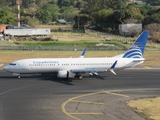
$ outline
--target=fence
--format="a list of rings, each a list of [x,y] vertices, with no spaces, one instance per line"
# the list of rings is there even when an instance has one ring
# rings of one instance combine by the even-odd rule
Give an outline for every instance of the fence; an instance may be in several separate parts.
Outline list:
[[[87,51],[98,51],[113,50],[125,50],[125,49],[124,47],[110,46],[93,46],[89,47],[77,46],[0,46],[0,50],[20,50],[25,51],[23,50],[27,51],[31,51],[33,50],[38,51],[42,51],[40,50],[45,51],[81,51],[85,48],[87,48]]]

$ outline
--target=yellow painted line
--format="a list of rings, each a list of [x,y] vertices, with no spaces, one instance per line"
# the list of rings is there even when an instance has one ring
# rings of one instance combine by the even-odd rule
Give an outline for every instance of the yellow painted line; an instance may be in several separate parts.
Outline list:
[[[30,86],[25,86],[12,89],[5,91],[1,93],[0,92],[0,96],[7,93],[11,92],[15,90],[21,89],[33,86],[36,86],[34,85],[28,85]]]
[[[65,107],[67,103],[74,101],[76,99],[83,97],[94,95],[104,93],[104,91],[100,91],[100,92],[91,93],[78,96],[72,98],[68,100],[61,105],[61,108],[63,112],[64,113],[68,116],[76,120],[82,120],[78,118],[74,116],[73,117],[74,113],[73,115],[66,111]],[[125,95],[113,93],[105,91],[105,93],[112,94],[125,97],[130,97]]]
[[[106,91],[104,91],[105,93],[114,95],[124,97],[129,97],[129,96],[122,94],[115,93]]]
[[[69,101],[68,99],[67,101],[62,104],[61,107],[61,108],[63,112],[64,113],[68,116],[76,120],[82,120],[78,118],[73,116],[69,113],[66,111],[65,106]]]
[[[102,115],[104,113],[100,112],[90,112],[92,113],[88,112],[87,113],[85,112],[76,112],[74,113],[70,113],[68,114],[79,115],[89,115],[93,114],[98,115]]]
[[[151,67],[144,66],[144,68],[149,69],[151,69]]]
[[[111,93],[115,92],[113,93],[117,92],[121,92],[134,91],[139,91],[143,90],[150,91],[156,90],[160,91],[160,88],[139,88],[137,89],[128,89],[116,90],[112,90],[110,91]],[[108,92],[107,92],[108,94],[110,93]]]
[[[77,102],[79,101],[74,99],[77,99],[83,97],[94,95],[104,93],[110,94],[118,96],[126,97],[130,97],[129,96],[122,94],[114,93],[117,92],[132,91],[148,90],[160,90],[160,88],[141,88],[137,89],[130,89],[116,90],[104,91],[98,92],[87,94],[82,95],[74,97],[68,100],[61,105],[61,108],[64,113],[68,116],[76,120],[82,120],[78,118],[73,116],[73,115],[80,114],[93,114],[93,113],[78,113],[80,112],[76,113],[78,112],[72,113],[70,113],[66,111],[65,107],[67,103],[76,101]],[[98,114],[102,114],[104,113],[96,113]],[[95,112],[94,115],[95,114],[96,114]]]
[[[97,102],[92,102],[88,101],[76,100],[72,100],[69,102],[76,102],[80,103],[93,104],[103,104],[105,103]]]
[[[151,69],[151,67],[144,66],[144,68],[149,69]]]
[[[0,66],[3,66],[5,64],[0,64]]]
[[[94,93],[86,94],[74,97],[68,100],[61,105],[61,108],[63,112],[64,113],[68,116],[76,120],[82,120],[78,118],[76,117],[75,117],[66,111],[65,107],[67,103],[71,102],[72,100],[77,99],[83,97],[89,96],[102,93],[103,92],[96,92]]]

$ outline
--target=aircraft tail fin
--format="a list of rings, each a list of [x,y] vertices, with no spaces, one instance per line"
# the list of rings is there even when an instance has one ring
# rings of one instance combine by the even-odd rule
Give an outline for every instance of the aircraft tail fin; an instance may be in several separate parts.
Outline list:
[[[136,41],[132,44],[132,46],[123,54],[122,58],[142,58],[143,56],[143,55],[146,45],[149,33],[146,29],[145,31],[143,31]]]

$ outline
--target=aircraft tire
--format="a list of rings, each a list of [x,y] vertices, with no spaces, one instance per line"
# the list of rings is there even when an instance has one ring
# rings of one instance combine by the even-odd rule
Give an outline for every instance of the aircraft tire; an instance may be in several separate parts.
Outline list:
[[[81,75],[79,75],[78,78],[80,80],[84,77]]]

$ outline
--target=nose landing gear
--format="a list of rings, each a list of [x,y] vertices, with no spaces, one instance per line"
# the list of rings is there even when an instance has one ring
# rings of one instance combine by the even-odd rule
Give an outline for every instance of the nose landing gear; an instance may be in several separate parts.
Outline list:
[[[13,75],[18,77],[20,80],[21,77],[19,73],[13,73]]]

